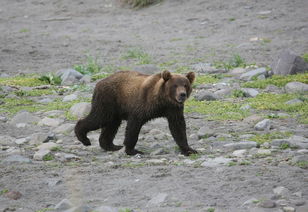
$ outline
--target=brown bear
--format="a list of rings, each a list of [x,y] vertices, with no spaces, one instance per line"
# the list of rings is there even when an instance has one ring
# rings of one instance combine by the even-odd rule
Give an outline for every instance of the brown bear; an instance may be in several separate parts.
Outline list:
[[[88,116],[78,121],[75,127],[75,133],[78,139],[86,146],[91,145],[90,141],[87,137],[88,132],[102,128],[99,139],[100,147],[107,151],[116,151],[122,148],[122,146],[113,145],[113,140],[122,121],[127,119],[127,124],[124,143],[125,147],[125,152],[129,155],[134,155],[141,152],[135,149],[141,127],[148,121],[159,117],[163,117],[167,118],[170,130],[173,137],[180,149],[182,154],[189,155],[197,152],[188,146],[186,132],[186,126],[183,113],[185,100],[190,96],[192,89],[192,84],[195,79],[195,74],[191,72],[185,75],[176,74],[172,74],[168,71],[153,75],[147,75],[131,71],[120,71],[98,82],[94,90],[92,101],[92,107]]]

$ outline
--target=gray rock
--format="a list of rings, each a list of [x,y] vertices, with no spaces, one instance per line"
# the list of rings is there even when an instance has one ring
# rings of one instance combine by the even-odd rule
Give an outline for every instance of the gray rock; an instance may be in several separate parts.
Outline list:
[[[208,167],[214,167],[222,165],[225,165],[232,161],[232,159],[228,158],[220,157],[216,157],[218,158],[210,158],[205,161],[201,164],[201,166]]]
[[[26,111],[25,111],[17,113],[12,119],[11,118],[10,124],[14,126],[16,126],[16,124],[21,123],[27,123],[31,124],[36,123],[41,119],[37,117]]]
[[[73,161],[80,160],[80,157],[74,154],[66,153],[56,153],[55,155],[59,160],[64,162],[65,161]]]
[[[47,104],[54,101],[52,100],[54,99],[48,98],[44,98],[42,99],[41,99],[37,101],[38,103]]]
[[[53,130],[53,132],[57,133],[61,133],[64,134],[64,133],[68,134],[72,132],[75,126],[75,124],[74,124],[67,123],[63,124]]]
[[[256,77],[260,75],[267,75],[267,72],[265,68],[257,68],[259,69],[255,69],[247,72],[241,75],[240,78],[242,80],[248,81],[252,79],[254,77]]]
[[[73,207],[73,205],[68,199],[64,199],[60,201],[55,207],[55,209],[59,211],[64,210],[66,210]]]
[[[61,119],[59,119],[46,117],[42,119],[38,124],[39,126],[43,126],[43,125],[51,127],[57,127],[65,121]]]
[[[290,147],[294,148],[307,149],[308,149],[308,139],[304,137],[300,136],[297,136],[295,135],[293,136],[288,139],[289,141]]]
[[[80,80],[81,83],[86,84],[92,83],[91,82],[92,79],[91,76],[87,75],[84,75]]]
[[[243,91],[245,97],[256,97],[259,93],[259,91],[255,89],[251,88],[244,88],[240,89]]]
[[[151,199],[147,204],[146,207],[160,206],[166,199],[168,196],[168,194],[166,193],[159,193],[157,194],[153,197]]]
[[[15,142],[16,144],[21,145],[25,143],[29,142],[30,138],[18,138],[20,139],[16,139]]]
[[[301,155],[295,156],[292,158],[292,162],[294,163],[303,162],[303,161],[308,162],[308,155],[307,154],[305,155]]]
[[[201,138],[208,137],[206,138],[213,136],[215,133],[215,131],[211,129],[206,126],[204,126],[200,128],[197,133],[198,137]]]
[[[308,92],[308,84],[303,83],[299,82],[290,82],[285,85],[285,91],[288,93],[304,93]]]
[[[244,141],[240,142],[237,142],[233,143],[225,144],[223,147],[228,150],[232,150],[247,149],[253,148],[257,146],[257,143],[253,141]]]
[[[149,74],[149,75],[161,72],[161,71],[156,65],[150,64],[142,64],[144,65],[139,65],[134,67],[133,70],[137,71],[144,74]]]
[[[0,117],[0,122],[3,122],[4,123],[8,121],[7,117],[1,116]]]
[[[212,64],[206,63],[198,63],[196,64],[195,64],[191,66],[192,70],[198,73],[206,73],[210,74],[217,73],[224,73],[228,70],[218,69],[214,67],[210,65]]]
[[[258,149],[257,152],[258,155],[271,155],[271,150],[267,149]]]
[[[91,104],[86,102],[82,102],[78,103],[74,105],[70,108],[70,113],[74,116],[79,117],[77,118],[82,118],[88,114],[90,112],[91,108]]]
[[[278,87],[274,85],[268,85],[264,90],[265,92],[270,93],[279,93],[277,94],[281,93],[281,89]]]
[[[8,163],[12,162],[25,163],[31,163],[32,161],[30,159],[20,155],[11,155],[9,156],[2,161],[4,162],[8,162]]]
[[[14,144],[15,137],[14,139],[13,137],[6,135],[0,135],[0,145],[8,146],[12,146],[10,145]]]
[[[295,208],[288,206],[286,207],[284,207],[282,208],[284,212],[295,212]]]
[[[303,101],[299,99],[295,98],[297,99],[288,100],[290,101],[285,102],[285,104],[290,104],[291,105],[295,104],[299,104],[303,103]]]
[[[266,79],[266,76],[262,74],[263,75],[259,75],[257,78],[258,80],[262,80]]]
[[[251,106],[247,104],[243,105],[239,108],[242,110],[250,110],[251,108]]]
[[[72,85],[78,83],[79,81],[83,76],[82,74],[77,71],[73,69],[62,69],[57,72],[56,75],[61,77],[61,85]]]
[[[40,161],[44,159],[43,158],[47,155],[50,154],[50,150],[40,150],[36,152],[35,152],[33,156],[33,159],[36,160]]]
[[[296,212],[307,212],[308,210],[308,205],[305,206],[297,207]]]
[[[47,133],[34,133],[36,134],[32,134],[30,138],[30,144],[33,145],[37,145],[45,142],[48,141],[49,134]]]
[[[48,150],[53,150],[51,149],[55,148],[59,147],[59,145],[55,143],[51,142],[47,142],[49,143],[44,143],[38,146],[37,148],[39,151]]]
[[[244,157],[247,152],[247,150],[245,149],[241,149],[239,150],[235,150],[232,154],[232,156],[239,157]]]
[[[249,206],[253,205],[257,202],[259,202],[259,200],[255,198],[252,198],[247,200],[241,205],[244,206]]]
[[[238,68],[235,68],[231,70],[230,70],[228,74],[234,75],[238,75],[243,74],[246,72],[246,69],[240,67],[236,67]]]
[[[79,97],[75,94],[71,94],[69,95],[68,95],[63,98],[63,102],[67,102],[72,101],[77,99]]]
[[[196,95],[195,93],[195,99],[199,101],[205,101],[203,100],[212,101],[219,99],[219,97],[213,93],[205,90],[203,90],[199,91]]]
[[[269,119],[265,119],[257,123],[254,127],[255,130],[260,131],[266,131],[270,130],[271,126],[271,120]]]
[[[273,139],[271,143],[272,146],[276,147],[280,147],[282,145],[286,144],[290,145],[290,141],[286,139]]]
[[[258,205],[259,207],[266,208],[273,208],[277,205],[276,204],[274,201],[270,200],[263,200],[265,201],[261,201]]]
[[[232,89],[230,88],[223,88],[225,89],[221,89],[219,90],[214,92],[214,97],[220,98],[220,99],[226,96],[230,96],[232,92]]]
[[[290,196],[290,192],[289,189],[288,189],[284,187],[280,186],[273,189],[274,194],[280,197],[286,197]]]
[[[303,73],[308,70],[308,63],[305,62],[304,59],[299,56],[298,56],[293,52],[289,50],[283,50],[278,57],[278,58],[274,63],[272,66],[272,70],[274,74],[279,75],[285,75],[292,74]]]
[[[119,209],[117,208],[112,207],[108,206],[101,206],[96,208],[92,211],[99,212],[119,212]]]

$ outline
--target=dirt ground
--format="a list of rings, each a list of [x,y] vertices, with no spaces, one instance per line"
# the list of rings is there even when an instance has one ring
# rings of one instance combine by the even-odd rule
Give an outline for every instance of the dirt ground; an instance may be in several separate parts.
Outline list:
[[[137,66],[121,58],[130,48],[141,48],[152,56],[154,65],[176,61],[172,67],[192,65],[198,62],[210,62],[228,60],[234,54],[239,54],[249,63],[255,63],[260,66],[270,66],[281,50],[288,48],[301,55],[308,51],[307,37],[308,33],[308,0],[254,0],[250,1],[238,0],[225,1],[193,0],[165,0],[158,4],[139,10],[135,10],[121,6],[117,1],[107,0],[0,0],[0,74],[13,75],[23,73],[47,73],[85,62],[87,55],[95,56],[102,65],[127,66]],[[271,159],[261,157],[251,158],[252,163],[248,165],[201,166],[201,163],[213,157],[228,156],[220,147],[208,143],[204,144],[190,138],[192,146],[202,150],[202,157],[191,163],[176,151],[165,120],[147,124],[147,129],[141,133],[140,146],[153,150],[158,149],[146,140],[146,136],[150,129],[157,129],[166,134],[170,141],[159,141],[158,145],[167,147],[168,153],[155,155],[147,154],[141,158],[124,156],[122,152],[114,154],[103,152],[95,141],[90,149],[75,143],[76,139],[72,133],[63,138],[62,148],[68,148],[80,158],[76,161],[68,163],[36,161],[29,163],[0,163],[0,189],[5,189],[19,191],[23,196],[15,201],[0,194],[0,211],[37,211],[52,208],[63,199],[69,199],[76,205],[87,205],[92,208],[103,206],[132,209],[137,212],[148,212],[169,211],[173,212],[226,211],[234,212],[255,211],[265,212],[282,211],[284,206],[290,206],[303,211],[307,209],[308,185],[308,170],[289,165],[288,161],[295,153],[291,151],[273,151]],[[218,121],[207,121],[200,115],[187,114],[188,135],[196,134],[202,126],[207,126],[219,134],[242,133],[252,129],[246,122]],[[8,135],[15,138],[26,137],[39,132],[49,133],[51,128],[34,126],[19,129],[10,127],[5,123],[0,123],[1,136]],[[295,134],[308,138],[307,125],[299,124],[292,119],[282,122],[274,121],[278,129],[289,129]],[[268,208],[257,205],[261,200],[285,200],[285,205],[276,203],[276,207]],[[281,198],[274,195],[273,189],[282,186],[288,189],[287,197]],[[35,151],[22,147],[21,154],[31,159]],[[120,144],[124,137],[124,125],[115,139]],[[1,151],[1,160],[5,161],[8,156],[7,152]],[[162,197],[162,201],[155,202],[155,197]],[[44,114],[38,112],[37,116],[43,118]],[[255,198],[255,202],[244,203]],[[75,124],[74,120],[66,123]],[[229,141],[239,139],[232,137]]]

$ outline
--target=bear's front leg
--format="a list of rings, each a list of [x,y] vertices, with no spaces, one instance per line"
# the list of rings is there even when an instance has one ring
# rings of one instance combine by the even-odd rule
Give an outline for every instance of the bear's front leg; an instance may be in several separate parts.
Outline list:
[[[125,150],[126,154],[131,155],[142,154],[144,153],[135,149],[135,146],[138,140],[139,133],[142,126],[142,122],[135,119],[134,121],[134,117],[130,119],[129,119],[127,123],[125,135],[124,146],[125,144]]]
[[[177,113],[175,112],[169,113],[169,115],[167,117],[168,122],[170,131],[173,137],[180,149],[182,154],[186,156],[188,156],[191,154],[197,154],[197,151],[188,146],[187,140],[186,129],[186,125],[183,113],[182,111],[178,111]]]

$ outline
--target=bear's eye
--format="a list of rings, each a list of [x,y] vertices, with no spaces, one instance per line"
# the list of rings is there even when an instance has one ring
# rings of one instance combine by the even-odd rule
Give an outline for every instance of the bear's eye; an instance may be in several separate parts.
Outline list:
[[[189,86],[186,84],[184,84],[184,87],[187,88]]]

